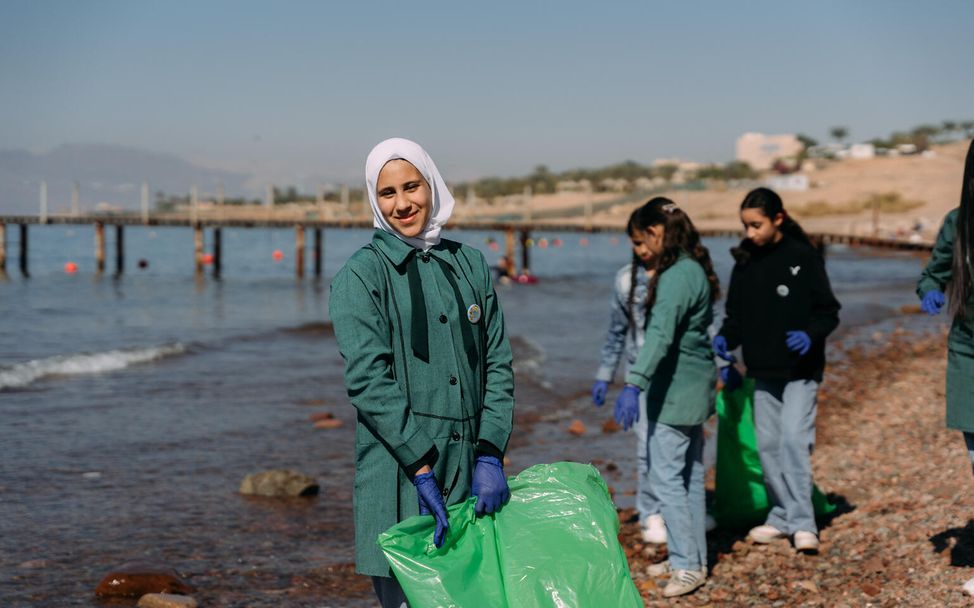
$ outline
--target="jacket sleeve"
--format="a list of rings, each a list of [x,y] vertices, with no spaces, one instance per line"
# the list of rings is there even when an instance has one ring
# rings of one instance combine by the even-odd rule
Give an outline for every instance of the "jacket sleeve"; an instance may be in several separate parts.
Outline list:
[[[623,290],[624,285],[617,276],[615,283],[610,313],[610,321],[606,339],[601,351],[600,364],[596,374],[596,380],[612,382],[622,355],[630,326],[629,312],[627,308],[628,294],[628,289]]]
[[[676,330],[690,308],[690,290],[685,278],[677,269],[671,268],[660,275],[656,299],[651,311],[649,323],[646,330],[645,341],[635,362],[626,377],[626,383],[635,385],[645,392],[657,367],[677,339]]]
[[[927,292],[934,290],[943,291],[951,277],[955,235],[955,214],[951,213],[947,215],[941,227],[929,261],[922,273],[917,286],[917,295],[922,299]]]
[[[833,294],[825,266],[825,262],[822,256],[816,253],[811,255],[811,259],[807,262],[812,271],[810,275],[812,280],[811,299],[811,312],[808,325],[807,332],[813,341],[823,341],[839,324],[839,318],[838,313],[841,306]]]
[[[490,269],[482,253],[478,252],[484,279],[484,292],[486,296],[484,302],[483,321],[485,325],[485,388],[483,409],[481,413],[478,443],[481,450],[491,452],[491,447],[495,447],[503,454],[506,450],[507,443],[513,426],[514,392],[514,379],[511,348],[508,340],[504,318],[493,284]]]
[[[720,330],[717,334],[722,336],[727,340],[728,346],[728,351],[734,350],[741,344],[742,338],[741,322],[740,287],[740,270],[738,265],[734,265],[728,289],[725,305],[725,316]]]
[[[394,377],[392,346],[390,342],[390,325],[381,301],[380,291],[368,278],[368,273],[355,271],[347,265],[334,279],[331,286],[329,312],[340,351],[345,361],[345,386],[350,400],[358,411],[359,418],[380,439],[404,470],[413,468],[432,452],[435,460],[435,445],[431,438],[417,421],[408,406],[408,399]]]

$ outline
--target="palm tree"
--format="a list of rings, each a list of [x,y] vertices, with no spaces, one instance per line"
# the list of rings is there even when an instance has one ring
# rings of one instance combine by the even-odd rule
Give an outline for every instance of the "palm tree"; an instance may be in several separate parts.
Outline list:
[[[837,126],[830,129],[830,135],[840,143],[842,143],[848,135],[850,133],[846,127]]]

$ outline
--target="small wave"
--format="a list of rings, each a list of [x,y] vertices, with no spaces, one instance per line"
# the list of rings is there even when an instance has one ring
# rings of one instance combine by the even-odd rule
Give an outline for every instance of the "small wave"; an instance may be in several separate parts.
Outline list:
[[[328,336],[334,336],[334,330],[331,322],[310,322],[297,326],[285,328],[281,331],[285,333],[294,335],[317,336],[323,335]]]
[[[21,388],[43,378],[54,376],[64,376],[94,374],[123,369],[127,367],[185,353],[185,348],[180,342],[156,347],[108,351],[97,353],[84,353],[68,355],[60,355],[47,358],[29,361],[0,369],[0,391],[12,388]]]

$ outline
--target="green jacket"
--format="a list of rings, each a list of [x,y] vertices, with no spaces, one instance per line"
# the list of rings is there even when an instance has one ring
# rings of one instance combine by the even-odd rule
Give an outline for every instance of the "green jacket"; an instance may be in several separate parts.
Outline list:
[[[966,305],[965,320],[954,318],[948,339],[947,402],[947,427],[974,433],[974,297]],[[958,209],[954,209],[946,215],[933,249],[931,257],[918,282],[917,293],[921,300],[928,291],[935,290],[944,291],[952,276],[952,268]]]
[[[626,377],[626,382],[635,385],[647,393],[647,416],[649,420],[671,425],[694,425],[702,423],[714,412],[716,371],[708,333],[713,314],[710,298],[710,286],[702,266],[685,253],[678,261],[659,276],[656,299],[647,325],[644,345]]]
[[[345,383],[349,399],[358,411],[356,430],[356,471],[353,497],[356,532],[356,570],[365,575],[390,576],[389,567],[376,542],[378,535],[396,523],[418,513],[417,493],[406,470],[430,460],[448,505],[465,500],[469,494],[475,449],[479,441],[504,452],[512,427],[514,392],[511,352],[488,265],[480,251],[446,239],[425,254],[387,233],[377,229],[370,244],[354,253],[332,281],[329,309],[332,323],[345,364]]]

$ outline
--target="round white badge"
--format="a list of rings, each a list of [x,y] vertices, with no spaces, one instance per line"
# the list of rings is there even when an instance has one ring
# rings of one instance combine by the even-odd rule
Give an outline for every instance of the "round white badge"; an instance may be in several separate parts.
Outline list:
[[[781,284],[782,285],[778,285],[776,290],[778,295],[782,297],[787,297],[789,293],[789,289],[787,285]]]
[[[467,312],[467,318],[471,323],[476,324],[480,320],[482,312],[480,307],[477,304],[473,304],[468,307]]]

